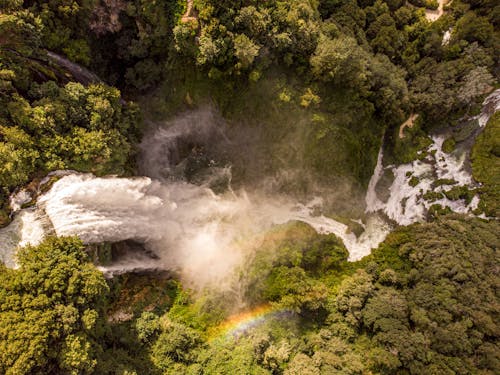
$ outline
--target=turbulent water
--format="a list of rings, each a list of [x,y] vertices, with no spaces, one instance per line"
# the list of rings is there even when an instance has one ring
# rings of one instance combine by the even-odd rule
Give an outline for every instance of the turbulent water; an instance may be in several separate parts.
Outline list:
[[[437,204],[449,208],[454,212],[466,214],[471,213],[478,207],[479,199],[476,195],[469,203],[462,199],[451,200],[442,193],[455,187],[465,187],[473,189],[477,186],[471,175],[468,160],[470,150],[466,147],[458,147],[450,154],[443,151],[443,143],[446,139],[446,135],[433,135],[431,144],[426,151],[426,157],[422,160],[416,160],[411,163],[395,166],[383,166],[383,152],[380,150],[375,171],[370,181],[366,198],[367,212],[382,212],[400,225],[408,225],[425,219],[430,207]],[[500,90],[496,90],[485,99],[481,113],[468,121],[477,123],[479,129],[485,126],[492,114],[500,109]],[[378,197],[376,188],[385,172],[393,173],[394,180],[388,189],[388,198],[384,201]],[[435,193],[431,198],[424,196],[427,192]]]
[[[146,269],[168,269],[178,271],[189,280],[203,284],[221,279],[237,265],[247,250],[241,245],[275,225],[297,220],[308,223],[320,233],[334,233],[343,240],[350,253],[350,260],[358,259],[368,254],[388,233],[390,227],[376,215],[367,221],[364,234],[357,238],[346,225],[317,213],[322,205],[321,198],[312,199],[308,204],[301,204],[286,197],[257,191],[231,190],[231,167],[217,165],[214,161],[199,157],[196,148],[210,146],[210,142],[225,142],[224,136],[216,125],[212,113],[203,111],[195,115],[191,114],[164,126],[159,126],[144,137],[140,165],[141,172],[149,176],[131,178],[101,177],[73,172],[57,172],[59,178],[48,191],[40,195],[34,208],[19,209],[31,198],[26,192],[19,192],[11,200],[18,211],[12,224],[0,231],[1,257],[6,264],[13,266],[15,249],[19,245],[38,244],[47,233],[62,236],[78,235],[85,243],[117,242],[131,240],[142,244],[152,258],[144,252],[137,252],[101,269],[106,272],[113,273]],[[198,172],[192,167],[205,162]],[[221,192],[215,193],[212,186],[218,186]],[[220,189],[220,185],[225,185],[227,189]]]
[[[367,212],[383,211],[389,218],[401,225],[407,225],[424,220],[430,207],[435,204],[447,207],[458,213],[468,213],[476,209],[478,204],[477,196],[468,204],[463,200],[450,200],[443,195],[440,199],[425,199],[424,195],[428,192],[441,193],[457,186],[465,186],[473,189],[475,185],[470,174],[465,168],[466,154],[447,154],[442,151],[444,136],[432,136],[433,143],[428,149],[428,156],[422,160],[417,160],[411,163],[398,166],[388,166],[387,169],[391,170],[394,176],[394,180],[389,188],[389,199],[383,203],[378,197],[375,188],[383,172],[381,161],[381,152],[377,166],[378,174],[374,175],[367,197]],[[438,186],[433,185],[440,179],[450,180]]]
[[[247,194],[243,191],[237,194],[229,191],[222,195],[216,195],[208,188],[181,181],[165,183],[145,177],[129,178],[98,178],[90,174],[70,174],[59,179],[50,190],[38,199],[37,208],[22,210],[8,229],[1,232],[3,236],[11,235],[11,244],[39,243],[44,234],[52,232],[60,236],[78,235],[85,243],[118,242],[131,239],[145,244],[146,248],[156,254],[158,258],[146,260],[142,257],[123,261],[110,267],[107,271],[122,271],[126,269],[155,268],[179,270],[183,274],[203,275],[204,282],[225,274],[237,264],[244,252],[236,243],[270,228],[274,224],[286,223],[290,220],[299,220],[308,223],[320,233],[334,233],[341,237],[350,251],[352,259],[357,259],[369,253],[370,249],[384,238],[386,231],[368,230],[358,239],[348,231],[347,226],[324,216],[314,216],[314,209],[322,202],[315,200],[308,205],[297,204],[277,197],[273,198]],[[373,229],[387,226],[382,222],[374,219],[367,227]]]
[[[187,115],[172,123],[157,127],[142,142],[141,172],[149,176],[132,178],[100,177],[68,171],[56,173],[60,178],[49,190],[38,197],[36,207],[21,209],[22,205],[32,198],[23,190],[11,198],[11,205],[16,211],[14,220],[8,227],[0,230],[1,258],[8,266],[15,266],[15,248],[38,243],[48,234],[62,236],[77,235],[86,243],[118,242],[128,240],[141,243],[146,251],[131,253],[101,270],[110,273],[147,269],[165,269],[178,271],[189,281],[203,285],[221,281],[241,260],[246,250],[243,244],[274,225],[296,220],[306,222],[320,233],[334,233],[343,240],[350,254],[349,260],[356,260],[366,255],[383,240],[391,228],[378,212],[403,225],[423,220],[431,203],[422,198],[427,190],[441,191],[449,186],[432,187],[433,181],[440,178],[454,179],[458,185],[471,186],[475,184],[465,166],[466,153],[447,154],[442,151],[443,136],[434,136],[426,159],[403,165],[384,167],[382,149],[366,195],[367,212],[371,213],[365,218],[364,231],[358,238],[344,224],[320,214],[322,202],[319,197],[303,205],[286,197],[257,191],[231,190],[231,172],[228,166],[217,166],[214,161],[203,158],[203,173],[199,173],[191,166],[200,164],[196,148],[224,141],[223,134],[210,118],[211,112],[200,116]],[[376,187],[387,168],[391,170],[395,177],[389,189],[388,199],[384,201],[377,194]],[[477,198],[468,204],[443,198],[435,202],[459,212],[469,212],[477,206]],[[498,107],[499,90],[485,102],[485,110],[476,118],[483,127],[488,118]],[[214,181],[227,186],[217,194],[213,190]],[[413,187],[408,183],[413,176],[419,179]],[[185,177],[191,167],[190,178]]]

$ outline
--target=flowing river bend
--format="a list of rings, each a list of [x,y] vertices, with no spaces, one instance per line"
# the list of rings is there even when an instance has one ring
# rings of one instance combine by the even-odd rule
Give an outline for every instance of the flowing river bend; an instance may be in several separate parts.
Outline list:
[[[448,199],[444,195],[431,203],[423,197],[427,191],[441,192],[450,186],[432,184],[438,179],[449,179],[453,186],[476,186],[467,168],[468,150],[459,148],[449,155],[441,151],[445,135],[434,135],[425,159],[398,166],[384,166],[382,149],[366,195],[366,216],[363,223],[365,230],[358,238],[344,224],[322,215],[314,214],[322,203],[321,198],[315,198],[306,204],[297,203],[283,196],[274,196],[257,192],[232,191],[229,184],[224,192],[217,194],[211,188],[214,179],[225,179],[230,182],[230,168],[212,167],[203,180],[196,184],[175,178],[175,171],[183,162],[177,159],[180,137],[206,137],[207,128],[187,116],[180,124],[159,128],[144,138],[142,172],[149,176],[128,178],[102,177],[68,171],[56,172],[60,177],[47,192],[40,195],[33,207],[21,209],[22,205],[32,198],[23,190],[10,198],[15,217],[9,226],[0,230],[0,259],[10,267],[15,267],[15,252],[18,247],[38,243],[49,234],[61,236],[77,235],[86,243],[116,242],[130,240],[140,242],[154,257],[137,253],[101,269],[105,272],[114,273],[145,269],[174,269],[185,275],[196,274],[199,282],[206,283],[220,280],[241,261],[245,251],[239,244],[275,225],[297,220],[307,223],[320,233],[333,233],[342,239],[350,254],[349,260],[357,260],[366,255],[384,239],[391,229],[390,221],[404,226],[424,219],[431,204],[439,204],[461,213],[469,213],[477,207],[478,197],[469,202]],[[500,89],[486,98],[481,114],[472,119],[482,128],[500,105]],[[388,170],[394,175],[393,181],[381,199],[379,181]],[[413,176],[417,182],[410,185]]]

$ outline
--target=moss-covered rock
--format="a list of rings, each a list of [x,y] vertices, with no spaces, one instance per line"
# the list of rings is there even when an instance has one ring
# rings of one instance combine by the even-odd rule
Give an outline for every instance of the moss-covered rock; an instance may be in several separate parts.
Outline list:
[[[476,192],[474,189],[469,189],[469,187],[465,186],[456,186],[451,189],[444,191],[445,196],[449,199],[452,200],[457,200],[462,199],[468,204],[469,204],[474,196],[475,196]]]
[[[456,180],[452,179],[439,179],[432,182],[432,188],[434,189],[440,186],[447,185],[454,185],[458,183]]]
[[[443,142],[442,147],[443,152],[447,153],[451,153],[455,148],[456,142],[453,137],[449,137],[451,138],[448,138]]]
[[[444,197],[443,193],[432,191],[427,191],[423,196],[424,199],[430,202],[433,202],[443,198]]]
[[[410,186],[415,187],[417,184],[418,186],[419,181],[420,181],[418,177],[414,176],[412,176],[410,180],[409,179],[408,183]]]

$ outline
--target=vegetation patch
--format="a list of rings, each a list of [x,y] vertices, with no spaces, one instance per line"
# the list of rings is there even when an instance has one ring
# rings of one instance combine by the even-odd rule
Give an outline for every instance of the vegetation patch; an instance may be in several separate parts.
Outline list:
[[[471,154],[473,175],[474,179],[483,184],[479,189],[480,198],[479,209],[484,212],[487,216],[498,216],[499,212],[500,190],[500,113],[496,112],[487,124],[484,130],[477,138]]]
[[[440,192],[431,191],[427,191],[423,196],[424,199],[430,202],[433,202],[438,200],[444,198],[444,194]]]
[[[432,182],[432,188],[434,189],[440,186],[447,185],[454,185],[458,183],[456,180],[452,179],[437,179]]]
[[[414,176],[412,176],[410,180],[408,182],[409,185],[413,187],[414,187],[419,184],[420,181],[418,177]]]
[[[392,138],[393,142],[390,155],[388,155],[389,163],[400,164],[408,163],[418,159],[424,159],[427,155],[425,151],[432,144],[432,140],[430,139],[422,128],[422,119],[420,116],[411,128],[406,128],[405,133],[405,137],[401,138],[394,134]]]
[[[444,191],[444,195],[449,199],[452,200],[456,200],[463,199],[468,205],[472,200],[472,199],[476,194],[476,190],[474,189],[470,189],[469,187],[465,186],[456,186],[452,188],[452,189]]]
[[[454,151],[456,143],[455,139],[452,137],[448,138],[443,142],[442,148],[443,152],[448,153],[448,154]]]

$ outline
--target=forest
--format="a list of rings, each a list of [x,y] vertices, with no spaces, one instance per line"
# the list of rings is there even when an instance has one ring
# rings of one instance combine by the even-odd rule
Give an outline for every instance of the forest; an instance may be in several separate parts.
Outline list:
[[[500,88],[500,6],[495,0],[454,0],[440,5],[436,0],[155,0],[0,0],[0,227],[9,228],[23,212],[53,209],[45,195],[58,181],[62,170],[105,179],[120,178],[140,185],[143,174],[154,180],[148,192],[159,184],[176,183],[182,166],[182,182],[206,189],[217,204],[240,191],[271,193],[302,202],[320,196],[323,203],[315,217],[334,219],[347,228],[345,239],[297,219],[246,230],[231,239],[245,251],[221,285],[192,286],[175,267],[110,275],[103,271],[118,254],[128,253],[132,237],[89,242],[84,235],[60,235],[56,222],[39,243],[24,243],[18,237],[14,268],[0,262],[0,375],[35,374],[257,374],[290,375],[343,374],[500,374],[500,277],[499,273],[500,117],[498,102],[483,125],[481,118],[490,97]],[[466,150],[468,185],[438,173],[428,190],[420,188],[426,217],[403,226],[388,210],[380,214],[392,230],[368,255],[354,260],[346,236],[360,237],[370,218],[365,197],[382,158],[378,195],[383,188],[393,193],[398,165],[416,165],[437,154],[434,134],[444,134],[443,158]],[[167,155],[176,165],[152,176],[147,142],[178,117],[213,122],[225,131],[223,136],[194,132]],[[123,213],[141,229],[142,216],[126,209],[127,198],[114,189],[107,196],[123,200]],[[411,187],[424,186],[426,176],[405,172]],[[12,196],[26,190],[35,197],[14,207]],[[206,176],[206,171],[224,171],[223,177]],[[195,245],[213,251],[207,239]],[[142,190],[141,201],[157,203]],[[397,203],[411,209],[408,196]],[[95,191],[89,201],[103,204]],[[0,231],[0,250],[8,246]],[[440,6],[443,15],[430,19]],[[454,210],[459,203],[471,209]]]

